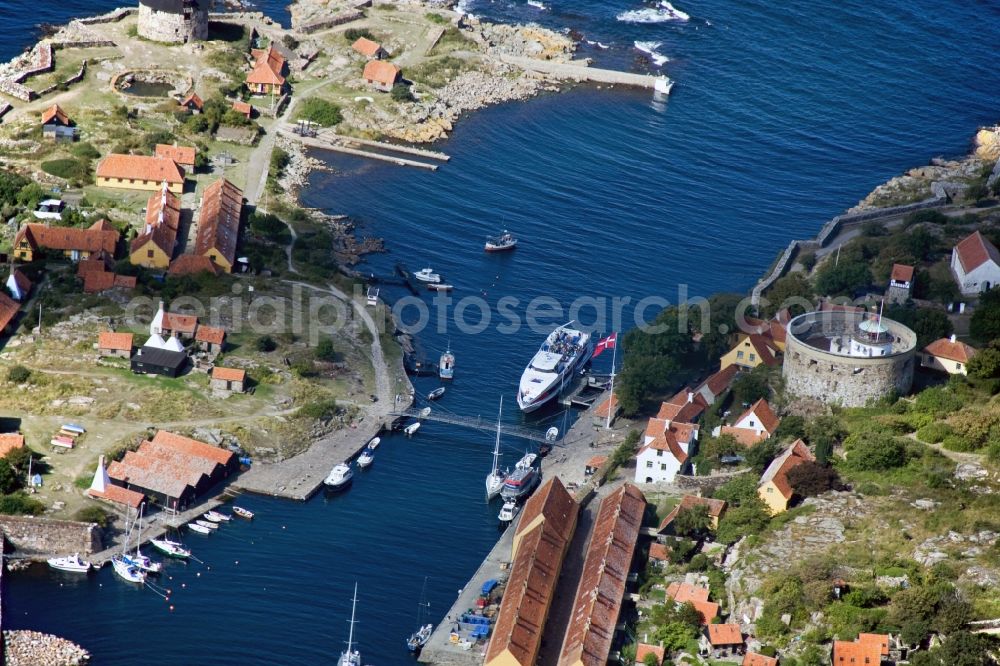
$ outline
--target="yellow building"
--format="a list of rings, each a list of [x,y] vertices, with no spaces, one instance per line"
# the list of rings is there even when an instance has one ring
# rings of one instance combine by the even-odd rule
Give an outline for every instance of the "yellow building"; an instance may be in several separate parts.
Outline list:
[[[779,351],[776,345],[768,338],[759,334],[743,334],[734,347],[720,358],[720,370],[724,370],[731,365],[735,365],[743,369],[752,369],[761,364],[772,366],[778,364],[777,355]]]
[[[788,508],[794,494],[794,489],[789,482],[787,474],[791,470],[804,462],[816,460],[803,441],[799,439],[787,448],[783,454],[772,461],[762,476],[758,489],[758,496],[767,506],[772,516],[785,512]]]
[[[134,155],[110,154],[99,163],[96,172],[96,184],[100,187],[137,190],[159,191],[165,182],[170,193],[178,195],[182,194],[184,185],[184,175],[182,170],[172,159]]]
[[[165,183],[161,192],[151,196],[147,204],[146,220],[142,232],[130,243],[130,263],[148,268],[165,270],[169,267],[175,246],[179,227],[181,203],[179,198],[169,192]]]
[[[208,186],[203,193],[193,254],[207,257],[215,268],[226,273],[232,272],[235,262],[243,204],[243,192],[227,180],[223,178]]]
[[[89,258],[92,254],[104,254],[113,258],[120,235],[107,221],[102,219],[86,229],[67,227],[50,227],[44,224],[28,223],[21,227],[15,237],[13,247],[14,256],[18,261],[32,262],[39,250],[59,253],[74,262]]]
[[[919,354],[921,366],[954,375],[956,374],[967,375],[967,363],[975,354],[977,350],[966,343],[958,341],[957,336],[953,335],[949,338],[941,338],[927,345]]]

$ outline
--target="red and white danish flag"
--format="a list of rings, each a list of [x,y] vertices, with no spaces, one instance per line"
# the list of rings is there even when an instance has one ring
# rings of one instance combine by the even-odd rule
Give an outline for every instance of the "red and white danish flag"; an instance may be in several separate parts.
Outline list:
[[[616,348],[617,340],[617,334],[616,332],[597,342],[592,357],[595,358],[608,349],[612,349]]]

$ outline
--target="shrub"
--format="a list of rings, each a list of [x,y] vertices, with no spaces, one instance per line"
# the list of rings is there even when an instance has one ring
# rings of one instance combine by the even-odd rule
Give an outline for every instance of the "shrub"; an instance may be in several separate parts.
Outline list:
[[[888,433],[877,431],[863,433],[856,433],[849,436],[845,442],[845,447],[849,450],[848,463],[852,468],[862,471],[884,471],[899,467],[905,464],[907,455],[905,445],[894,436]]]
[[[361,28],[350,28],[344,31],[344,36],[347,41],[352,43],[363,37],[375,41],[377,41],[374,36],[369,30]]]
[[[275,340],[269,336],[265,335],[257,338],[255,343],[255,347],[258,351],[267,353],[272,352],[277,349],[277,344]]]
[[[82,508],[75,513],[74,519],[80,522],[95,523],[103,528],[107,526],[109,518],[108,513],[98,506],[88,506]]]
[[[450,23],[448,19],[442,15],[434,12],[428,12],[425,16],[429,21],[437,24],[446,25]]]
[[[872,275],[866,263],[842,261],[837,265],[826,263],[816,276],[815,285],[817,293],[828,296],[851,296],[856,291],[871,284],[872,280]]]
[[[310,98],[303,101],[298,112],[297,117],[325,127],[329,127],[337,125],[342,121],[342,115],[340,107],[326,100],[317,98]]]
[[[16,384],[23,384],[29,381],[31,374],[31,370],[22,365],[15,365],[8,369],[7,376],[7,380]]]
[[[313,419],[326,421],[332,418],[340,412],[340,408],[335,399],[327,399],[309,403],[301,407],[298,411],[296,416]]]
[[[415,98],[406,84],[396,84],[392,89],[390,94],[393,101],[400,102],[407,102],[414,101]]]
[[[90,171],[88,163],[78,159],[69,158],[46,161],[41,163],[41,169],[45,172],[49,174],[69,181],[75,185],[82,185],[90,182]]]
[[[925,209],[911,213],[904,218],[904,228],[910,227],[920,223],[931,223],[939,225],[946,225],[951,221],[949,217],[938,210],[930,209]]]
[[[976,445],[960,435],[952,433],[947,435],[942,438],[941,443],[944,448],[952,451],[961,452],[967,452],[975,450],[978,448]]]
[[[45,505],[39,501],[19,492],[0,496],[0,514],[11,515],[41,515],[45,510]]]
[[[948,436],[952,434],[952,428],[945,423],[941,422],[935,422],[921,428],[917,432],[917,437],[922,441],[930,443],[940,443]]]
[[[340,354],[335,349],[332,338],[327,337],[320,340],[316,348],[314,353],[317,360],[328,362],[336,362],[341,358]]]
[[[76,157],[82,159],[91,160],[99,158],[101,154],[93,145],[87,142],[83,142],[73,145],[70,152]]]

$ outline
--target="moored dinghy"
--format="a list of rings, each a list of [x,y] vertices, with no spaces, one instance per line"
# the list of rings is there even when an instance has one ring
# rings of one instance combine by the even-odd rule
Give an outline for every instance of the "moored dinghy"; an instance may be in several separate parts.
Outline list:
[[[219,530],[219,525],[210,521],[204,520],[196,520],[194,523],[204,528],[211,530]]]
[[[438,387],[430,392],[427,396],[429,400],[436,400],[443,396],[446,390],[445,387]]]
[[[420,422],[416,422],[409,425],[404,428],[404,432],[407,436],[411,436],[415,434],[420,427]]]
[[[371,449],[366,447],[358,457],[357,462],[359,468],[364,469],[370,466],[374,461],[374,457],[373,453]]]
[[[222,513],[216,510],[210,510],[204,514],[206,518],[215,522],[227,522],[231,520],[231,516],[227,514]]]
[[[211,533],[212,530],[198,523],[202,522],[204,521],[198,521],[194,522],[187,523],[187,528],[197,533],[204,534],[206,535]]]
[[[380,437],[375,437],[368,443],[367,448],[373,450],[377,449],[381,442]]]
[[[243,507],[237,506],[233,506],[232,510],[235,515],[242,518],[249,519],[253,519],[255,513]]]

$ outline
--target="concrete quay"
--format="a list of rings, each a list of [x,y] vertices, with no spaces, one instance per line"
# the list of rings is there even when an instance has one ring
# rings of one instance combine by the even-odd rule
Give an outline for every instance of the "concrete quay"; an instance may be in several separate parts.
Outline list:
[[[316,149],[332,151],[394,164],[401,166],[406,166],[434,171],[439,170],[437,165],[401,157],[352,148],[342,143],[343,139],[339,137],[333,141],[316,137],[306,137],[286,129],[282,129],[278,131],[284,137],[301,142],[305,146]]]
[[[655,89],[669,88],[670,80],[664,76],[655,76],[588,67],[585,63],[577,62],[564,63],[517,56],[501,55],[500,60],[505,63],[514,65],[524,70],[537,72],[554,78],[586,82],[604,83],[615,85],[624,85]]]

